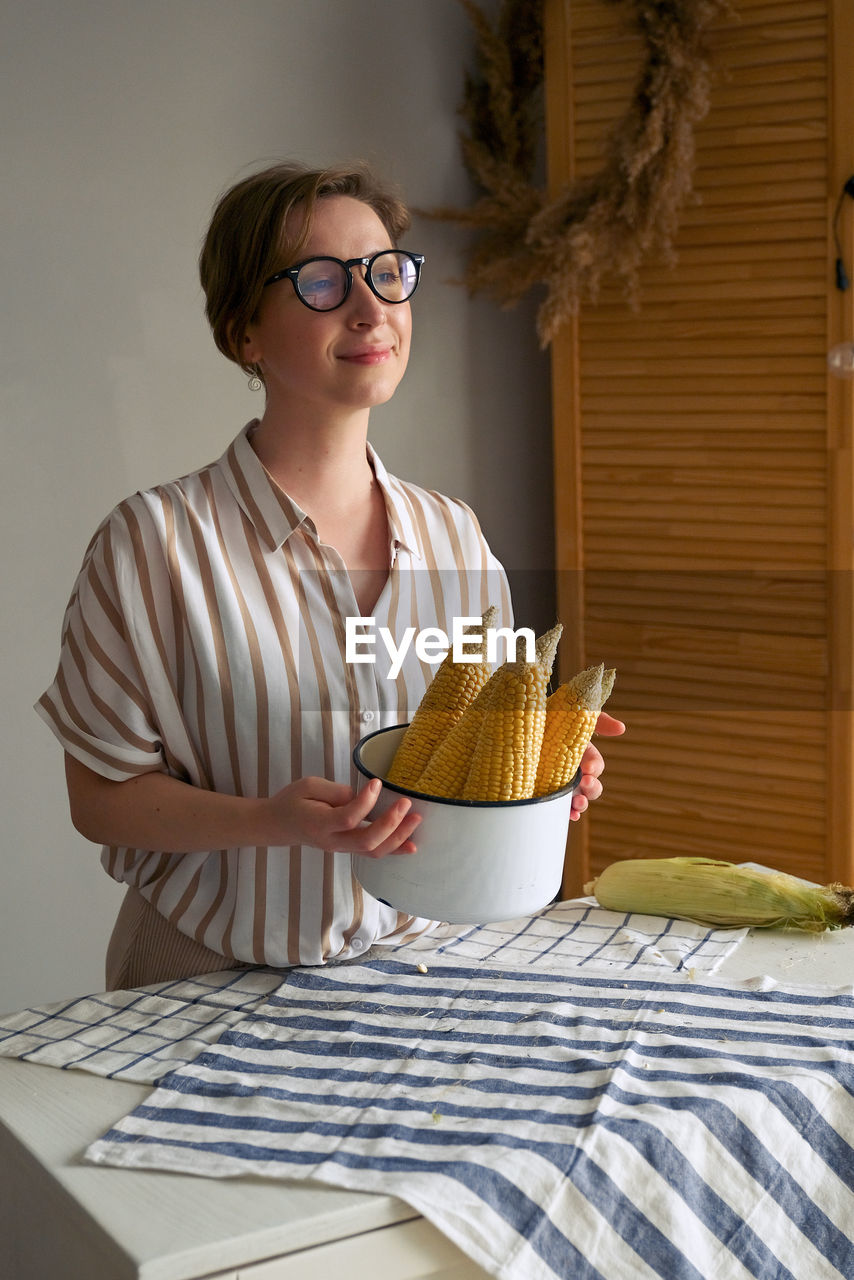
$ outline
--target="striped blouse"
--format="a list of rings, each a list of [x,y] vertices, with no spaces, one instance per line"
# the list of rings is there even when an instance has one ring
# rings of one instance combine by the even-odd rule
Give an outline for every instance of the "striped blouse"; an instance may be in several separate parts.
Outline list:
[[[338,552],[319,540],[313,522],[273,481],[251,448],[251,422],[217,462],[182,478],[121,502],[95,532],[65,614],[58,672],[35,707],[68,752],[94,771],[115,781],[158,770],[204,789],[250,797],[271,795],[300,776],[320,776],[357,785],[351,748],[368,731],[409,720],[435,668],[420,660],[411,644],[398,672],[378,629],[385,626],[398,643],[407,628],[439,627],[450,637],[455,616],[479,616],[490,602],[499,607],[498,625],[512,625],[507,579],[467,505],[393,478],[368,445],[369,458],[385,499],[390,529],[390,573],[373,613],[373,662],[347,661],[347,618],[359,617],[352,581]],[[236,961],[280,967],[355,956],[380,939],[400,941],[430,926],[375,901],[353,878],[349,854],[303,846],[283,848],[239,847],[184,854],[107,846],[101,861],[112,878],[137,888],[173,925],[202,944]]]

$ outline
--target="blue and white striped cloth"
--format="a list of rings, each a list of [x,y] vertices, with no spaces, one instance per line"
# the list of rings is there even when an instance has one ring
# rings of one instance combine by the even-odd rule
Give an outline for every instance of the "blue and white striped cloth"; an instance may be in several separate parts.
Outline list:
[[[189,1064],[169,1074],[147,1100],[90,1147],[86,1159],[95,1163],[215,1176],[262,1175],[394,1194],[408,1201],[490,1273],[504,1280],[829,1280],[854,1277],[854,992],[778,986],[771,980],[716,985],[714,979],[579,967],[562,973],[444,962],[423,966],[391,956],[332,969],[295,969],[267,1001]]]
[[[139,1083],[155,1083],[168,1071],[194,1059],[199,1052],[259,1006],[282,982],[286,971],[265,968],[227,971],[135,990],[93,994],[0,1016],[0,1054],[67,1069],[71,1068]],[[624,971],[677,971],[690,975],[713,972],[744,938],[748,930],[717,930],[683,921],[605,911],[591,898],[557,903],[532,916],[507,922],[475,927],[446,926],[405,946],[378,946],[375,952],[409,958],[415,963],[442,958],[525,967],[539,971],[594,964]]]

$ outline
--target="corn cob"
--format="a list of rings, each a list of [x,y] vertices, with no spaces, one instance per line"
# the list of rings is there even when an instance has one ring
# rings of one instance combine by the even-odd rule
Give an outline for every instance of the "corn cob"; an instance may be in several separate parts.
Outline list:
[[[602,706],[613,687],[615,674],[613,670],[605,671],[604,665],[586,669],[561,686],[547,699],[544,735],[534,790],[534,796],[549,794],[567,785],[572,779],[591,738]]]
[[[413,787],[439,743],[485,685],[492,671],[486,662],[487,630],[493,626],[497,612],[495,606],[489,606],[482,618],[479,627],[467,628],[467,635],[480,640],[480,661],[453,662],[453,650],[448,651],[421,700],[399,745],[386,779],[401,786]]]
[[[546,683],[562,627],[558,626],[537,641],[537,654],[534,664],[506,662],[494,672],[474,701],[454,725],[433,754],[427,767],[414,785],[415,789],[426,794],[447,798],[461,798],[488,713],[496,710],[502,699],[502,692],[516,680],[515,669],[521,667],[535,668],[540,664],[546,670],[545,679]],[[500,754],[503,749],[501,740],[495,738],[493,746]],[[486,799],[486,795],[465,798]]]
[[[482,721],[461,795],[463,799],[494,802],[529,798],[533,794],[545,723],[548,684],[562,627],[558,625],[537,640],[535,661],[506,661],[485,688]]]
[[[413,789],[428,795],[446,798],[459,798],[465,781],[486,708],[485,695],[489,686],[489,682],[480,691],[475,699],[453,725],[433,752],[423,772],[412,785]]]
[[[610,864],[597,878],[585,886],[584,893],[593,894],[604,909],[674,917],[717,927],[788,927],[815,932],[854,924],[854,890],[839,884],[816,886],[782,872],[768,871],[703,857],[675,857],[659,859],[627,859]]]

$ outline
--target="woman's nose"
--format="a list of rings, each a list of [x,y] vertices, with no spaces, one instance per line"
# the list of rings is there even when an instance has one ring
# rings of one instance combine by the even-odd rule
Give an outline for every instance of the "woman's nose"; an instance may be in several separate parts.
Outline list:
[[[365,266],[353,268],[353,282],[347,304],[352,316],[356,323],[367,324],[374,326],[383,322],[386,316],[385,304],[373,291],[367,282]]]

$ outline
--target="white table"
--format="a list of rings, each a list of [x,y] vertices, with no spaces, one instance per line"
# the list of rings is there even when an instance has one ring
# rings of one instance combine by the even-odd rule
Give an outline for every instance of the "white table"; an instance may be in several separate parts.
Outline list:
[[[286,1280],[312,1280],[340,1274],[350,1280],[482,1280],[486,1274],[405,1203],[394,1198],[315,1186],[248,1179],[223,1180],[95,1167],[79,1162],[86,1146],[146,1097],[149,1087],[8,1059],[0,1059],[0,1272],[11,1280]],[[787,984],[826,982],[835,986],[854,983],[854,930],[818,935],[756,931],[726,961],[715,977],[745,978],[765,973]]]

